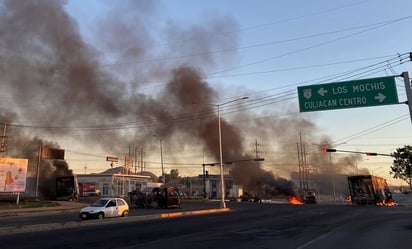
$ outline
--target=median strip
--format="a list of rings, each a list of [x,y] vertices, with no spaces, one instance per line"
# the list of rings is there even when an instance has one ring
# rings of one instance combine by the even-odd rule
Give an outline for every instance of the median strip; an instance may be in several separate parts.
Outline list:
[[[144,220],[150,220],[162,218],[172,218],[193,215],[202,215],[223,212],[228,212],[231,210],[228,208],[222,208],[218,209],[197,210],[191,211],[166,213],[145,215],[139,216],[132,216],[121,218],[112,218],[101,220],[74,221],[60,223],[37,224],[35,225],[26,225],[18,227],[17,226],[7,227],[0,227],[0,235],[20,233],[38,231],[42,231],[62,229],[74,228],[86,226],[101,225],[102,224],[115,223],[132,222]]]

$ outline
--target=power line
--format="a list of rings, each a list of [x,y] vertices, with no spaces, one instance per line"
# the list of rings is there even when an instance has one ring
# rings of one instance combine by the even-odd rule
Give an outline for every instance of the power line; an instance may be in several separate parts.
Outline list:
[[[409,114],[404,114],[406,115],[403,115],[393,119],[377,125],[373,127],[367,129],[354,134],[340,139],[334,142],[340,144],[366,135],[377,131],[387,127],[398,123],[409,118]]]
[[[290,22],[296,20],[302,19],[308,17],[316,16],[329,13],[332,12],[342,9],[359,5],[370,1],[372,0],[363,0],[365,1],[361,1],[343,5],[318,11],[303,15],[300,15],[289,18],[282,19],[260,24],[253,25],[246,27],[240,28],[234,31],[227,31],[217,32],[213,34],[216,36],[229,35],[235,33],[242,33],[246,31],[257,29],[264,27],[280,24]],[[174,42],[183,43],[189,41],[197,40],[200,38],[194,37],[196,38],[186,39],[176,39],[172,41]],[[166,43],[162,44],[160,44],[160,46],[164,46],[168,44]],[[132,10],[128,9],[126,10],[130,11]]]
[[[249,63],[234,67],[229,68],[211,73],[208,73],[212,75],[230,71],[231,71],[242,68],[270,61],[277,59],[294,54],[309,50],[315,48],[335,42],[341,40],[358,35],[373,30],[401,21],[407,19],[412,18],[412,16],[405,16],[407,17],[400,18],[386,22],[382,24],[360,31],[356,32],[326,41],[322,42],[309,46],[292,51],[281,54],[257,61]]]
[[[104,131],[111,130],[132,129],[142,127],[154,126],[161,123],[178,122],[183,122],[211,118],[216,118],[216,110],[208,108],[207,110],[198,112],[177,114],[154,120],[150,119],[135,121],[97,125],[69,126],[46,126],[38,125],[10,124],[10,126],[18,127],[22,128],[39,129],[57,130],[69,132],[92,131]],[[254,109],[286,101],[295,99],[297,94],[295,89],[283,90],[285,88],[302,84],[302,83],[289,84],[288,86],[271,89],[270,90],[258,92],[261,93],[277,90],[282,90],[281,92],[274,94],[258,98],[251,99],[246,103],[228,105],[222,108],[222,115],[230,114],[236,112]],[[395,67],[404,63],[410,55],[409,53],[403,53],[405,54],[395,56],[393,58],[358,69],[348,71],[330,76],[323,77],[321,78],[331,80],[339,78],[346,78],[350,76],[360,76],[373,71],[377,71],[387,67],[387,63],[391,63],[391,67]],[[306,81],[308,82],[313,81],[319,82],[319,79]],[[251,93],[252,96],[255,93]]]
[[[171,57],[155,58],[148,59],[144,60],[134,61],[120,62],[104,64],[101,66],[105,67],[116,66],[120,66],[134,64],[140,64],[154,62],[183,59],[187,58],[200,56],[217,54],[236,51],[254,48],[270,46],[278,44],[287,43],[295,41],[310,39],[318,37],[342,33],[355,30],[368,28],[373,29],[378,28],[375,26],[385,26],[393,22],[394,20],[380,22],[361,26],[357,26],[344,29],[331,31],[303,36],[296,37],[292,38],[261,43],[236,47],[222,49],[211,51],[206,51],[194,53]],[[412,16],[408,17],[400,18],[401,20],[412,17]],[[399,19],[394,19],[397,21]],[[362,32],[370,31],[368,30]],[[213,75],[214,73],[210,73]]]

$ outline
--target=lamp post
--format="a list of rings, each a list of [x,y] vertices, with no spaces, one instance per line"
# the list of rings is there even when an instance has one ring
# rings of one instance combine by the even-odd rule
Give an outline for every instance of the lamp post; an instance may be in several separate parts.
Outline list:
[[[161,165],[162,178],[162,182],[164,185],[166,181],[165,180],[164,168],[163,163],[163,151],[162,140],[163,139],[159,138],[160,149]],[[158,136],[154,135],[152,136],[156,137]]]
[[[219,145],[220,163],[220,168],[221,188],[221,208],[226,208],[226,205],[224,200],[225,196],[225,190],[223,166],[222,146],[222,138],[221,123],[220,110],[220,106],[221,106],[240,100],[248,99],[248,97],[241,97],[221,104],[217,104],[218,118],[219,141]]]
[[[163,152],[162,139],[159,139],[160,145],[161,162],[162,180],[163,184],[167,183],[166,182],[164,171],[163,158]]]
[[[333,195],[333,199],[335,206],[336,204],[336,197],[335,180],[335,171],[334,167],[332,163],[332,160],[331,153],[329,153],[329,162],[331,170],[332,185]]]

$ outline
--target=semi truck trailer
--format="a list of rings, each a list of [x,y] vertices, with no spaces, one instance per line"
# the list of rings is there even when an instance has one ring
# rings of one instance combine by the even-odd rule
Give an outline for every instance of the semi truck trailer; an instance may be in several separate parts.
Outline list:
[[[377,176],[369,175],[354,175],[352,176],[348,176],[348,180],[350,197],[352,204],[361,205],[389,205],[393,203],[392,196],[387,183],[385,179]]]

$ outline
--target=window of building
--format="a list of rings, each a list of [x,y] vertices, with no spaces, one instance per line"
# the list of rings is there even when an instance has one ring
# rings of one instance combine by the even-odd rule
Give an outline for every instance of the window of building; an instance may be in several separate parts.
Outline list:
[[[102,195],[109,195],[109,184],[108,183],[104,183],[103,186],[102,191]]]

